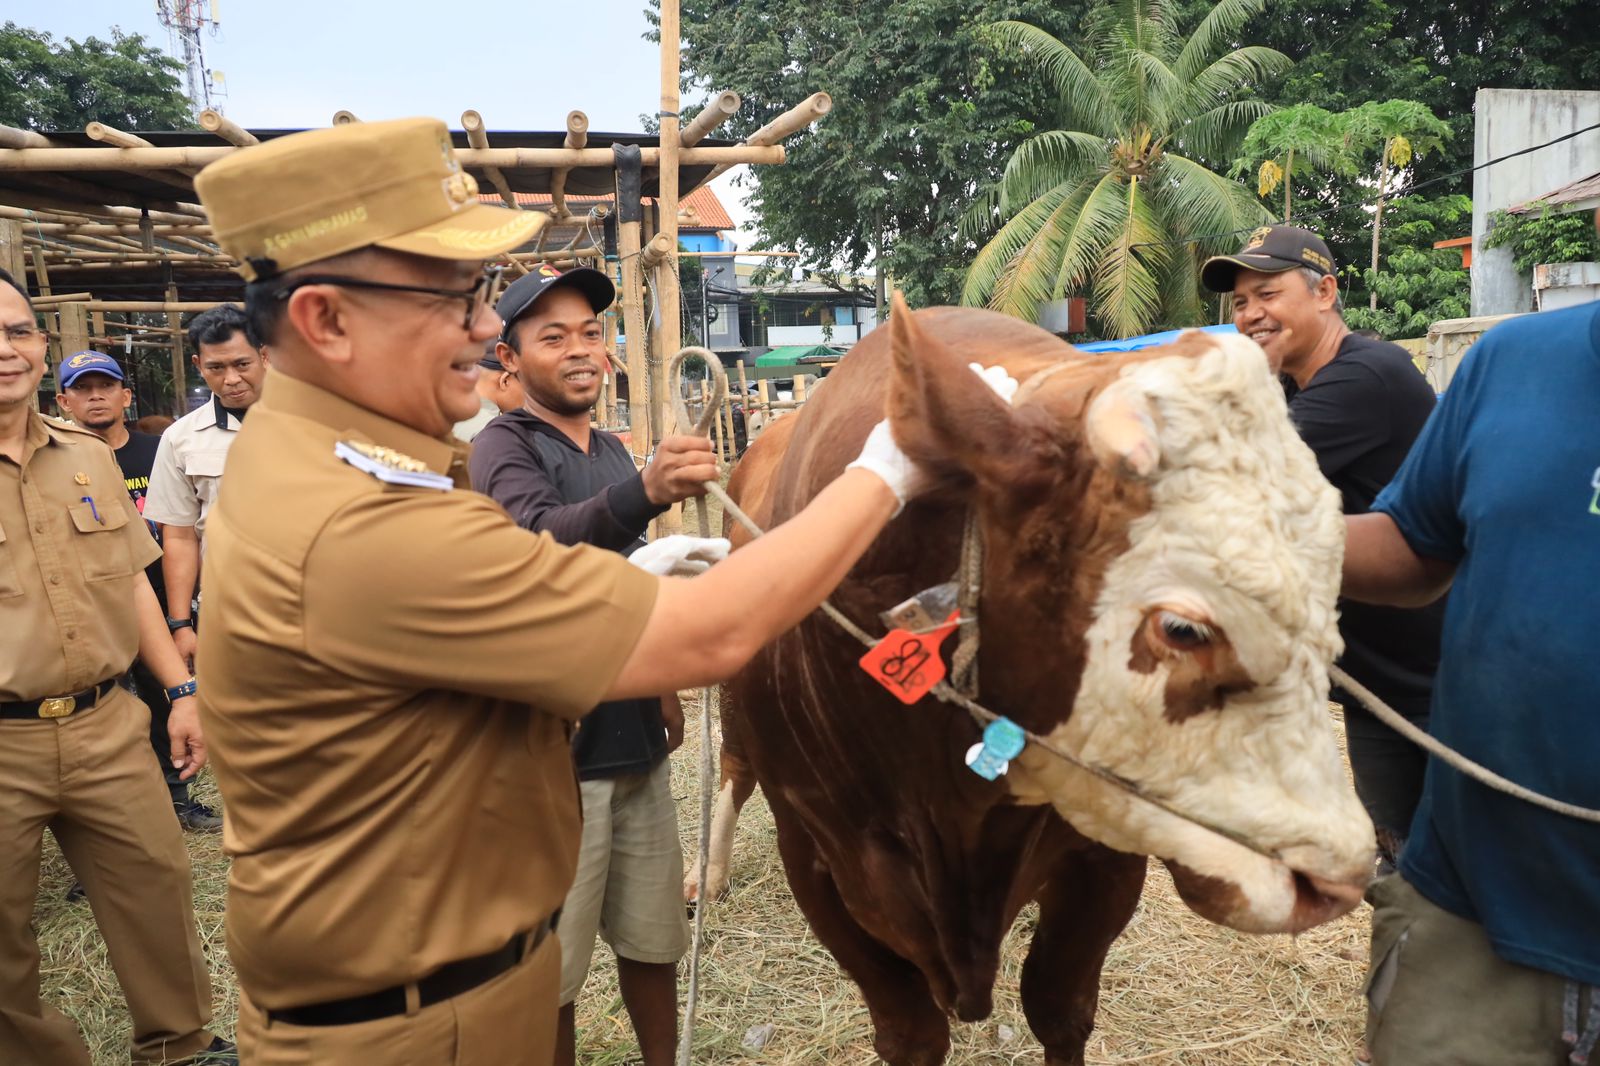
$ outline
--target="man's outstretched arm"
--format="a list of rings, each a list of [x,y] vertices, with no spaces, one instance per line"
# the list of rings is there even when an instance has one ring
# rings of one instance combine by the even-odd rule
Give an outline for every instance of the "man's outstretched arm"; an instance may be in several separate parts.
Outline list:
[[[1421,607],[1436,600],[1448,590],[1456,569],[1455,563],[1419,555],[1411,547],[1395,522],[1387,513],[1374,512],[1346,517],[1347,536],[1344,560],[1342,594],[1351,600],[1395,607]]]

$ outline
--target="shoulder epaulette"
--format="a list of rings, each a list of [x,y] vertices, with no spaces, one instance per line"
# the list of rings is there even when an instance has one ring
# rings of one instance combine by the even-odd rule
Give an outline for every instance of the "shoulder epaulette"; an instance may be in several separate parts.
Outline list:
[[[421,461],[394,450],[365,442],[340,441],[335,444],[334,454],[350,465],[385,483],[444,491],[451,491],[455,484],[449,476],[433,472]]]
[[[104,439],[94,432],[86,428],[59,418],[40,414],[48,429],[58,430],[80,435],[104,443]]]

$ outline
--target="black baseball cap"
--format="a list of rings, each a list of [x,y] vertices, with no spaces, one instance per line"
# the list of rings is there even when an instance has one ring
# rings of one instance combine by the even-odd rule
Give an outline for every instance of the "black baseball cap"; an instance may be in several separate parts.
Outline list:
[[[1263,226],[1252,232],[1243,249],[1234,255],[1213,257],[1207,260],[1201,270],[1201,281],[1211,292],[1224,293],[1234,290],[1236,274],[1241,268],[1267,273],[1274,273],[1306,267],[1324,275],[1335,275],[1334,261],[1326,243],[1315,232],[1289,225]]]
[[[552,288],[559,286],[568,286],[578,289],[586,298],[597,315],[607,309],[614,302],[616,293],[613,283],[605,273],[591,268],[578,268],[563,272],[548,265],[540,265],[508,286],[496,304],[496,310],[504,322],[500,337],[506,337],[515,321],[529,310],[539,298]]]

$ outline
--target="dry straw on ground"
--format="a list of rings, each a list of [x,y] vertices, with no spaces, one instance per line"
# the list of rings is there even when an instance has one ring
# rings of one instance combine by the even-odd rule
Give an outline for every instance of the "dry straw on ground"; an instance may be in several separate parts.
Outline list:
[[[1088,1046],[1091,1065],[1149,1063],[1164,1066],[1343,1066],[1353,1061],[1362,1022],[1360,983],[1366,959],[1367,909],[1297,938],[1243,936],[1210,925],[1186,910],[1157,863],[1138,913],[1111,953],[1103,979],[1098,1027]],[[809,933],[789,892],[776,851],[771,816],[758,794],[742,818],[730,898],[708,912],[696,1063],[861,1064],[874,1062],[868,1020],[857,991]],[[36,922],[44,958],[42,979],[46,997],[73,1016],[84,1032],[97,1066],[127,1062],[128,1017],[87,906],[61,901],[71,877],[53,844],[48,844]],[[993,1017],[984,1023],[956,1027],[952,1064],[1037,1064],[1043,1057],[1021,1014],[1016,987],[1033,917],[1026,911],[1007,939]],[[218,1030],[231,1034],[237,1001],[221,933],[226,867],[217,836],[189,836],[198,918],[213,971]],[[637,1057],[608,952],[601,950],[579,1006],[579,1061],[600,1066],[635,1062]],[[695,701],[687,699],[688,737],[673,763],[685,857],[696,854],[698,718]],[[768,1023],[774,1030],[760,1051],[741,1046],[748,1030]]]

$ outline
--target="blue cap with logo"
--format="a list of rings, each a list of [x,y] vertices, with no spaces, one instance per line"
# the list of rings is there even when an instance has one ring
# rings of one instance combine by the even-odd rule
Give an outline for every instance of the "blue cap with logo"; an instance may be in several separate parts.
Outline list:
[[[81,351],[67,358],[60,366],[60,385],[63,389],[71,386],[85,374],[94,373],[104,374],[119,382],[126,382],[124,372],[116,361],[108,355],[93,351]]]

